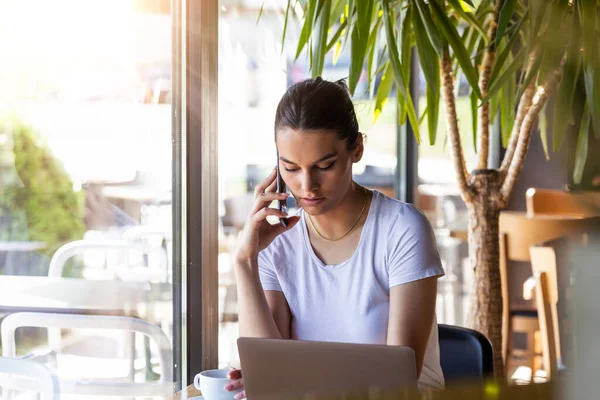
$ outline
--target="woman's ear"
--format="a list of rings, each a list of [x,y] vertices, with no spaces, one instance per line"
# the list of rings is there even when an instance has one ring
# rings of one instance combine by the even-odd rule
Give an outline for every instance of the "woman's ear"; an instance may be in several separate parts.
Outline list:
[[[361,161],[364,151],[364,143],[366,136],[365,134],[359,132],[357,139],[356,147],[352,150],[353,154],[353,163],[357,163],[357,162]]]

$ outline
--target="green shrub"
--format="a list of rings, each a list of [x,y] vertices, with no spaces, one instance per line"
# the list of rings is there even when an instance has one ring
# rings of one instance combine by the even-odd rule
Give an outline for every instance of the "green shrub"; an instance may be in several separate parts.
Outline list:
[[[84,232],[83,216],[83,191],[77,193],[73,187],[73,183],[60,161],[52,153],[50,149],[33,128],[15,119],[11,118],[0,122],[0,137],[4,136],[4,140],[0,140],[0,173],[3,177],[0,182],[0,217],[4,216],[3,221],[7,226],[0,230],[0,240],[21,240],[45,242],[44,254],[51,255],[63,244],[81,238]]]

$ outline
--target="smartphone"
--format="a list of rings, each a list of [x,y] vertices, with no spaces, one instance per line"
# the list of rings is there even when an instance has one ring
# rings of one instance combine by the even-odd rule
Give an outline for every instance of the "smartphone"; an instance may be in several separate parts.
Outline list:
[[[276,193],[285,193],[287,189],[285,183],[282,178],[280,173],[279,166],[279,154],[277,149],[276,179]],[[287,214],[287,205],[286,200],[277,200],[279,210]],[[279,218],[280,223],[283,227],[287,228],[288,224],[287,218]]]

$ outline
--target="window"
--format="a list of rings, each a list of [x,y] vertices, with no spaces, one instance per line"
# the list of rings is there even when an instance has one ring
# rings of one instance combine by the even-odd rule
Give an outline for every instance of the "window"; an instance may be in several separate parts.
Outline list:
[[[179,375],[181,335],[179,327],[180,298],[174,295],[181,269],[173,256],[181,250],[172,244],[180,232],[172,213],[182,205],[172,201],[172,182],[181,178],[174,174],[174,141],[172,101],[182,94],[172,91],[173,19],[168,1],[37,1],[15,0],[0,2],[0,88],[0,220],[0,318],[28,327],[15,330],[16,356],[33,357],[61,379],[81,380],[108,393],[130,397],[169,396]],[[83,398],[84,392],[61,392],[61,398]],[[14,356],[12,346],[2,342],[3,356]],[[26,316],[17,321],[14,314],[33,311],[44,316]],[[148,382],[164,382],[161,388],[143,386]],[[139,331],[133,335],[123,328]]]
[[[299,21],[292,21],[288,24],[284,50],[281,41],[286,1],[270,2],[221,0],[219,19],[219,102],[218,139],[219,215],[220,219],[218,264],[219,272],[219,367],[239,366],[236,342],[238,335],[236,289],[232,263],[232,255],[238,235],[244,224],[253,202],[253,192],[255,185],[265,179],[275,165],[276,159],[273,126],[278,101],[290,85],[310,77],[308,62],[303,54],[296,62],[294,58],[301,27]],[[355,107],[361,131],[367,134],[366,150],[363,159],[354,169],[355,181],[365,186],[395,196],[396,191],[397,141],[397,103],[393,92],[377,122],[373,123],[374,100],[367,95],[366,68],[355,93]],[[326,58],[323,79],[335,80],[347,77],[349,62],[348,51],[342,53],[335,64],[331,53]],[[262,5],[264,6],[260,21],[256,20]]]

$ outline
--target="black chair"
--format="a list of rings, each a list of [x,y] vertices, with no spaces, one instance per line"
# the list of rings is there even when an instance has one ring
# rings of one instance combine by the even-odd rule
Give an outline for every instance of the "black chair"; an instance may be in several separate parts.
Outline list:
[[[441,367],[445,378],[446,385],[467,381],[472,383],[478,381],[482,382],[487,379],[493,378],[494,374],[493,359],[493,350],[490,341],[481,333],[470,329],[454,326],[439,324],[438,329]]]

